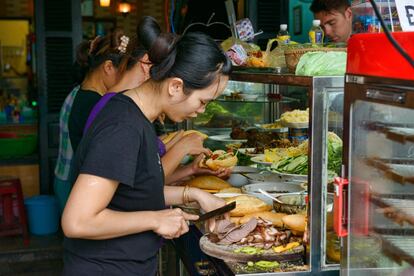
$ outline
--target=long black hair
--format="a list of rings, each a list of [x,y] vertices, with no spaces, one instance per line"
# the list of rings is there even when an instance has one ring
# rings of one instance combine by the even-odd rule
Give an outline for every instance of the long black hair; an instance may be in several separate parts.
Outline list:
[[[182,36],[169,33],[163,33],[154,18],[146,16],[141,21],[137,29],[137,36],[142,45],[147,48],[149,59],[153,65],[150,70],[151,78],[156,81],[161,81],[168,78],[177,77],[183,80],[185,93],[189,93],[196,89],[202,89],[211,85],[217,78],[220,74],[225,75],[230,75],[232,67],[231,62],[217,43],[210,37],[202,33],[187,33]]]

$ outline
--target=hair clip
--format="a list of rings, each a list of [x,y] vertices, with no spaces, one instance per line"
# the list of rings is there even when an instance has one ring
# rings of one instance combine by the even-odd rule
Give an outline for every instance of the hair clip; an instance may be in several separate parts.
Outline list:
[[[96,44],[98,41],[100,37],[99,35],[97,36],[92,40],[91,40],[89,49],[88,54],[91,54],[94,50],[96,46]]]
[[[124,35],[120,38],[121,42],[117,49],[122,53],[125,53],[129,42],[129,37],[128,37]]]

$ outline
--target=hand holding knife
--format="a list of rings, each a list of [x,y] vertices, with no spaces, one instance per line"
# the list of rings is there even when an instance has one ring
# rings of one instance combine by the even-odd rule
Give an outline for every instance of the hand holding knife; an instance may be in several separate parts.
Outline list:
[[[198,222],[199,222],[222,215],[236,208],[236,201],[234,201],[224,206],[211,211],[203,214],[199,216],[199,219],[195,221]]]

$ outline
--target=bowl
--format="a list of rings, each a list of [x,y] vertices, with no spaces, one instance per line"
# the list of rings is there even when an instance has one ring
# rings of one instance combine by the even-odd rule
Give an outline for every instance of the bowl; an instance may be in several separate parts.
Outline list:
[[[21,133],[21,134],[2,133],[0,140],[0,158],[11,158],[25,156],[33,154],[37,149],[37,143],[38,139],[37,134],[25,134]]]
[[[244,99],[242,100],[251,101],[257,100],[257,99],[259,95],[255,94],[248,94],[242,93],[244,94],[240,94],[240,96]]]
[[[275,211],[280,213],[293,214],[301,213],[305,211],[306,209],[306,202],[305,197],[308,195],[305,193],[288,193],[280,195],[274,197],[278,200],[273,200],[273,206]]]
[[[268,182],[256,183],[243,186],[242,189],[243,192],[254,196],[259,198],[264,201],[269,205],[273,205],[273,200],[259,192],[259,189],[263,190],[275,197],[281,194],[298,192],[302,192],[305,190],[296,182],[289,182]]]
[[[237,187],[241,187],[249,183],[249,180],[244,176],[240,174],[236,173],[232,173],[228,179],[227,180],[232,186]]]
[[[235,166],[232,171],[232,173],[243,173],[245,175],[249,173],[258,173],[259,171],[258,169],[253,167],[247,166]]]

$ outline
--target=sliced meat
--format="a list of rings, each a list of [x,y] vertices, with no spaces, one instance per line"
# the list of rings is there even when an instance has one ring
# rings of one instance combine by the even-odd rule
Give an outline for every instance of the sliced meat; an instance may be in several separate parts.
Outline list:
[[[208,233],[207,236],[209,240],[213,243],[218,243],[220,240],[218,236],[216,234],[212,233]]]
[[[219,243],[224,244],[229,244],[237,242],[248,236],[256,227],[257,225],[257,219],[253,217],[247,223],[243,224],[229,232],[227,234]]]
[[[220,240],[224,238],[230,232],[239,227],[239,226],[232,222],[224,219],[225,220],[220,220],[216,222],[216,226],[214,231],[217,235]]]
[[[224,220],[220,220],[216,221],[216,226],[214,232],[214,233],[219,234],[227,233],[230,229],[234,228],[235,224],[233,223],[229,220],[223,219]]]

